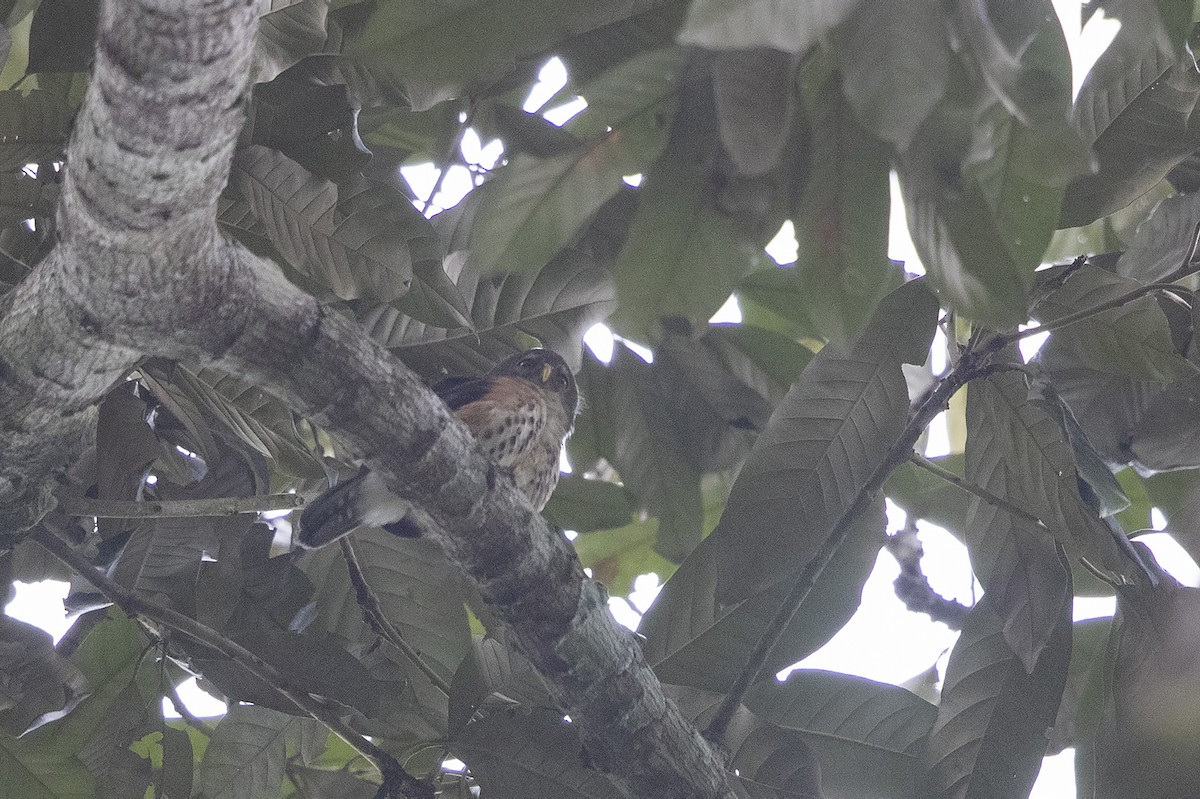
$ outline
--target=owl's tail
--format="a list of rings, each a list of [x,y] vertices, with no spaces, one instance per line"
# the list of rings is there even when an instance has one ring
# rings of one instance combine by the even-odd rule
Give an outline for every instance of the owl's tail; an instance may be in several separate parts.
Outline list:
[[[364,468],[358,474],[328,490],[305,508],[300,517],[298,543],[303,548],[314,549],[330,544],[361,526],[377,526],[390,528],[402,522],[410,509],[410,504],[392,494],[375,474]]]

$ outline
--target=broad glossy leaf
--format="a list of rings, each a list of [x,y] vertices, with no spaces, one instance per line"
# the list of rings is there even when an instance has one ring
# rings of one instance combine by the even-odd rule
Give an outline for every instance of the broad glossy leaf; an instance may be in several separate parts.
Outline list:
[[[1151,216],[1139,225],[1133,241],[1117,262],[1116,270],[1119,274],[1146,283],[1175,281],[1200,268],[1200,263],[1185,264],[1184,259],[1193,242],[1197,226],[1200,222],[1200,194],[1187,194],[1164,198],[1152,212]]]
[[[715,354],[732,374],[774,405],[779,402],[813,356],[812,351],[797,343],[794,339],[771,330],[743,323],[709,325],[700,342]]]
[[[726,566],[712,536],[704,540],[671,578],[643,619],[638,630],[648,638],[642,648],[661,680],[713,691],[727,691],[739,674],[748,656],[762,637],[793,586],[789,581],[780,582],[733,605],[719,604],[714,596]],[[763,680],[821,648],[853,616],[861,601],[862,587],[871,571],[884,541],[885,521],[882,502],[876,502],[855,522],[780,637],[760,676]]]
[[[378,598],[385,616],[430,664],[449,678],[469,650],[471,641],[461,593],[452,587],[458,584],[453,571],[435,545],[425,540],[400,538],[373,528],[363,528],[355,534],[355,547],[367,581]],[[306,554],[298,563],[317,587],[317,627],[335,633],[348,642],[370,643],[375,635],[364,622],[339,549],[332,547]],[[417,674],[414,679],[427,679]]]
[[[862,4],[833,35],[834,52],[842,78],[843,93],[863,126],[874,136],[903,150],[908,146],[920,125],[946,90],[950,60],[946,25],[941,6],[931,0],[888,0]]]
[[[1082,86],[1075,107],[1076,125],[1086,140],[1091,142],[1100,166],[1098,173],[1080,178],[1068,188],[1059,224],[1063,227],[1081,226],[1122,208],[1156,184],[1167,172],[1200,144],[1200,128],[1195,124],[1193,111],[1200,96],[1200,72],[1191,56],[1178,57],[1138,37],[1135,31],[1123,28],[1111,46],[1101,55]]]
[[[826,81],[811,109],[811,166],[793,219],[798,246],[797,276],[802,284],[805,310],[827,340],[847,343],[865,326],[882,297],[900,283],[898,270],[891,269],[887,256],[889,207],[889,165],[885,146],[859,126],[834,77]]]
[[[45,0],[37,5],[29,31],[28,58],[28,73],[80,72],[91,70],[96,38],[99,9],[97,5],[87,0]]]
[[[1060,622],[1031,675],[1003,639],[1003,619],[993,610],[987,594],[973,608],[949,660],[936,722],[930,734],[926,762],[932,773],[932,796],[944,799],[1026,797],[1039,770],[1046,747],[1045,730],[1052,725],[1065,682],[1070,655],[1070,602],[1060,607]]]
[[[310,719],[302,719],[265,708],[247,705],[233,705],[222,719],[213,733],[200,767],[200,785],[206,799],[255,799],[278,794],[283,780],[289,742],[295,747],[305,726],[318,723]]]
[[[62,159],[73,112],[67,104],[48,92],[36,90],[23,95],[19,90],[0,92],[0,171],[20,170],[28,163],[47,163]]]
[[[408,366],[429,378],[439,378],[445,374],[474,375],[487,371],[497,362],[532,345],[529,337],[562,354],[569,363],[579,363],[583,331],[609,314],[616,302],[611,274],[593,259],[569,250],[535,275],[518,274],[483,276],[462,252],[450,254],[446,268],[469,308],[472,327],[440,328],[427,325],[405,316],[387,305],[360,308],[359,320],[374,338],[394,350]]]
[[[732,224],[715,206],[711,184],[711,172],[706,160],[707,140],[711,135],[693,114],[684,119],[677,117],[671,144],[645,177],[638,208],[615,266],[619,303],[611,324],[618,333],[642,341],[655,341],[662,317],[682,317],[694,327],[704,324],[727,299],[740,279],[766,260],[760,248],[745,238],[745,231]]]
[[[1104,680],[1108,667],[1105,651],[1109,639],[1112,622],[1112,618],[1102,617],[1076,622],[1072,625],[1072,647],[1070,664],[1061,702],[1053,729],[1048,735],[1050,742],[1049,754],[1056,754],[1067,746],[1082,746],[1089,740],[1094,741],[1105,702]]]
[[[485,637],[476,636],[471,654],[465,659],[454,676],[450,696],[450,730],[455,736],[472,718],[481,705],[492,696],[496,696],[498,702],[512,702],[527,708],[553,710],[555,705],[542,680],[528,659],[489,635]]]
[[[669,48],[645,54],[612,70],[584,88],[589,107],[566,126],[567,131],[589,139],[569,153],[550,158],[519,155],[502,168],[495,177],[478,190],[481,195],[468,242],[477,266],[486,272],[534,272],[543,267],[624,184],[623,176],[645,171],[664,148],[673,112],[677,79],[687,59],[680,48]]]
[[[501,711],[491,713],[469,725],[450,747],[451,752],[466,763],[487,794],[498,796],[519,796],[531,799],[615,799],[624,795],[601,773],[584,767],[581,763],[579,741],[571,725],[563,721],[561,712],[506,713]]]
[[[1019,657],[1027,672],[1032,672],[1043,649],[1049,644],[1059,624],[1063,606],[1070,604],[1070,579],[1068,569],[1060,560],[1057,544],[1046,529],[975,497],[971,498],[965,528],[967,545],[970,552],[973,570],[990,597],[990,609],[1004,620],[1003,635],[1013,653]],[[1013,443],[1006,426],[997,423],[1006,419],[1002,390],[988,382],[975,382],[969,390],[967,400],[968,437],[966,446],[965,480],[996,496],[1012,500],[1020,507],[1027,507],[1022,500],[1027,494],[1023,472],[1030,468]]]
[[[726,730],[723,743],[729,754],[729,768],[736,775],[735,779],[745,794],[756,799],[822,799],[821,770],[803,736],[794,731],[757,717],[744,707],[739,707],[734,713]],[[665,686],[667,695],[677,703],[682,713],[700,729],[704,729],[710,721],[722,699],[721,695],[678,686]]]
[[[922,761],[926,739],[937,715],[936,707],[902,688],[833,672],[797,669],[782,683],[773,680],[757,683],[747,695],[744,703],[756,716],[799,733],[820,764],[822,792],[829,799],[893,799],[925,797],[924,787],[927,777]]]
[[[330,5],[329,0],[300,0],[299,2],[274,4],[260,16],[251,70],[252,80],[256,82],[268,82],[305,57],[322,51],[327,39],[326,18]]]
[[[1055,330],[1050,334],[1055,358],[1063,358],[1087,368],[1146,381],[1166,382],[1195,373],[1195,367],[1176,351],[1166,317],[1154,296],[1144,296],[1125,304]],[[1070,276],[1059,289],[1037,304],[1032,313],[1040,322],[1047,323],[1118,298],[1145,285],[1132,279],[1120,277],[1097,267],[1086,265]]]
[[[1154,799],[1188,795],[1200,781],[1200,752],[1194,732],[1200,724],[1200,704],[1197,700],[1200,671],[1192,654],[1200,640],[1200,589],[1181,586],[1165,574],[1161,585],[1150,591],[1120,597],[1109,650],[1112,657],[1111,692],[1096,747],[1095,796],[1107,798],[1134,795]]]
[[[1139,463],[1150,469],[1162,471],[1200,466],[1200,453],[1197,446],[1200,441],[1200,420],[1196,412],[1196,405],[1200,397],[1200,376],[1193,376],[1170,385],[1151,402],[1133,431],[1129,446]]]
[[[794,82],[796,59],[791,55],[767,48],[718,52],[712,62],[712,76],[715,113],[722,144],[740,175],[759,175],[774,169],[780,162],[783,148],[789,142],[796,97]]]
[[[846,513],[901,432],[908,415],[909,399],[900,364],[924,362],[936,319],[937,302],[922,280],[901,287],[884,299],[863,335],[850,347],[826,346],[808,365],[759,436],[731,492],[726,511],[714,536],[720,543],[723,565],[716,596],[723,604],[738,601],[795,572],[813,555]]]
[[[659,520],[652,516],[618,528],[582,534],[573,541],[582,566],[591,569],[592,578],[605,585],[612,596],[624,596],[633,590],[633,582],[638,576],[653,572],[664,580],[676,570],[676,565],[654,550],[658,534]]]
[[[632,521],[633,507],[628,493],[625,488],[615,483],[572,475],[561,476],[558,484],[544,511],[545,517],[560,527],[582,533],[597,530],[621,527]]]
[[[413,254],[409,240],[430,236],[429,224],[404,197],[391,197],[387,190],[363,182],[345,189],[319,178],[279,152],[259,145],[241,150],[230,180],[249,202],[273,243],[288,260],[290,265],[342,299],[365,298],[380,302],[392,301],[408,292],[413,276]]]
[[[681,42],[710,49],[768,47],[790,53],[802,54],[828,34],[859,5],[859,0],[822,0],[798,5],[761,0],[742,2],[735,0],[701,0],[692,4],[680,36]]]
[[[1061,428],[1043,409],[1029,400],[1024,377],[1018,373],[1008,372],[991,375],[972,383],[970,392],[978,396],[980,425],[987,428],[988,446],[997,448],[991,459],[998,458],[1011,465],[1007,472],[1006,497],[1038,518],[1050,534],[1064,546],[1071,557],[1087,557],[1095,566],[1126,575],[1131,567],[1125,550],[1119,547],[1112,532],[1080,496],[1072,451]],[[1001,610],[993,606],[993,613]]]
[[[617,6],[574,0],[545,8],[513,0],[489,1],[475,0],[451,6],[429,0],[387,0],[378,4],[364,25],[364,33],[347,48],[347,54],[403,86],[412,107],[421,111],[445,99],[461,95],[467,87],[486,86],[514,71],[518,62],[534,56],[574,36],[627,18],[633,14],[654,4],[624,4]]]
[[[79,669],[56,652],[50,635],[30,624],[5,616],[0,618],[0,672],[5,676],[0,691],[0,725],[14,735],[19,735],[69,713],[88,692],[86,679]]]

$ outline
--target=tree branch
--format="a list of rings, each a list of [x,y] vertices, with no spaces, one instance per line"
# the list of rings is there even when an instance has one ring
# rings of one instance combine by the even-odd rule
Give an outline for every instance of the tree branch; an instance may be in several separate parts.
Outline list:
[[[240,127],[256,28],[255,5],[233,0],[203,3],[106,0],[102,6],[94,76],[72,133],[59,212],[59,243],[11,293],[0,326],[5,349],[0,365],[0,425],[7,443],[0,455],[0,531],[30,529],[52,507],[54,479],[94,438],[99,400],[147,354],[214,367],[248,378],[324,427],[436,523],[429,536],[471,580],[545,680],[563,713],[569,714],[593,765],[611,774],[625,791],[658,799],[725,799],[734,795],[722,757],[667,698],[632,635],[614,624],[602,590],[586,578],[570,544],[547,524],[424,383],[357,325],[285,280],[277,266],[226,240],[217,230],[214,211]]]
[[[421,656],[404,638],[384,613],[377,597],[367,581],[362,569],[352,542],[352,536],[345,536],[339,542],[351,583],[355,591],[356,600],[368,624],[378,635],[401,651],[444,696],[450,697],[450,686]]]
[[[923,555],[923,548],[917,536],[916,523],[911,523],[886,539],[885,546],[899,564],[901,572],[894,582],[895,593],[909,611],[927,614],[932,620],[942,622],[952,629],[961,630],[970,608],[940,595],[933,589],[921,568],[920,562]]]
[[[356,751],[376,764],[383,776],[385,786],[390,783],[402,792],[390,794],[423,799],[433,799],[432,787],[408,774],[394,757],[345,725],[334,711],[308,693],[289,687],[286,676],[271,664],[214,630],[180,613],[130,591],[102,574],[66,542],[44,529],[37,529],[30,535],[36,542],[69,567],[130,616],[143,616],[216,650],[257,677],[306,714],[326,725]]]
[[[213,498],[191,500],[143,501],[98,500],[85,497],[59,497],[58,509],[68,516],[107,518],[168,518],[222,516],[296,509],[306,504],[304,498],[297,494],[276,494],[247,497]]]
[[[1008,500],[998,496],[975,484],[970,482],[947,470],[920,454],[913,452],[909,460],[916,466],[927,471],[945,481],[950,483],[992,505],[1042,530],[1046,530],[1045,525],[1037,517]]]

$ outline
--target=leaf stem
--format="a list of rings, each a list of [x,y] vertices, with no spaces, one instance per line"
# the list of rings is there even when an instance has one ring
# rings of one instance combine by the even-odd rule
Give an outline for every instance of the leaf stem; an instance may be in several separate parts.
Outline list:
[[[218,632],[181,613],[135,593],[116,583],[99,571],[65,541],[44,528],[38,527],[29,534],[33,540],[69,567],[130,616],[142,616],[165,626],[218,651],[260,679],[306,714],[323,723],[359,753],[373,761],[384,778],[378,796],[406,796],[415,799],[433,799],[432,787],[409,774],[394,757],[346,725],[335,711],[316,696],[289,687],[286,676],[274,666]]]
[[[402,652],[443,695],[450,697],[450,685],[428,664],[424,661],[419,652],[404,640],[400,632],[385,615],[377,596],[367,581],[350,536],[340,539],[340,547],[355,594],[357,603],[362,610],[366,621],[375,632]]]
[[[1006,499],[998,496],[975,484],[970,482],[947,470],[920,454],[913,452],[909,459],[914,465],[963,490],[977,497],[985,502],[1041,529],[1046,529],[1040,519]]]
[[[59,499],[59,509],[68,516],[107,518],[170,518],[222,516],[295,509],[305,505],[305,499],[297,494],[275,494],[246,497],[212,498],[189,500],[151,501],[127,501],[94,499],[83,497],[63,497]]]
[[[815,585],[817,580],[845,539],[852,525],[867,508],[894,469],[907,460],[921,434],[937,415],[948,407],[951,397],[970,380],[986,371],[981,364],[988,354],[967,349],[953,369],[919,402],[904,429],[848,507],[834,525],[825,541],[799,574],[793,587],[781,604],[704,732],[705,737],[714,742],[722,741],[727,727],[749,688],[756,680],[782,635]]]
[[[997,351],[1019,340],[1058,329],[1122,306],[1143,296],[1158,291],[1190,293],[1185,289],[1173,283],[1155,283],[1145,285],[1104,302],[1063,316],[1050,322],[1007,334],[998,334],[991,338],[983,349],[992,352]]]

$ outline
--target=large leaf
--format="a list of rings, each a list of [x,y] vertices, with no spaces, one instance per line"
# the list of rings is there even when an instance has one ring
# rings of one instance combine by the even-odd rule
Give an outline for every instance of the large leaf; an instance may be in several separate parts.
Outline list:
[[[986,446],[997,448],[989,460],[998,459],[1010,465],[1005,483],[1008,498],[1040,520],[1047,532],[1061,543],[1072,557],[1086,557],[1094,565],[1120,575],[1128,575],[1132,567],[1128,557],[1128,546],[1120,547],[1112,531],[1081,498],[1073,454],[1064,432],[1048,413],[1029,399],[1024,377],[1018,373],[1008,372],[992,375],[971,384],[971,393],[978,395],[980,425],[996,438]]]
[[[611,274],[588,256],[568,250],[535,275],[518,274],[483,276],[464,252],[452,253],[447,262],[448,271],[469,308],[472,326],[447,329],[430,326],[405,316],[387,305],[360,308],[359,320],[376,340],[395,350],[408,366],[429,378],[439,378],[447,374],[472,375],[482,373],[501,360],[532,345],[529,336],[563,355],[569,363],[579,363],[584,331],[611,312],[616,300]]]
[[[833,38],[835,56],[842,75],[844,95],[863,126],[875,136],[903,150],[908,146],[920,125],[946,90],[950,60],[946,26],[941,7],[931,0],[887,0],[883,2],[865,3],[853,13]]]
[[[893,292],[881,303],[872,322],[857,341],[848,347],[827,346],[810,362],[761,433],[732,490],[726,510],[713,537],[720,543],[723,565],[716,598],[725,603],[741,600],[797,570],[812,556],[843,517],[899,435],[907,418],[909,399],[900,364],[924,362],[936,322],[937,302],[924,281],[914,281]]]
[[[1070,588],[1069,570],[1061,561],[1056,543],[1045,528],[972,496],[965,530],[974,572],[987,592],[992,610],[1004,619],[1004,638],[1028,672],[1032,672],[1042,650],[1052,640],[1065,604],[1069,606]],[[1019,474],[1030,468],[1017,450],[1005,426],[996,422],[1006,419],[1005,409],[996,407],[1004,395],[992,383],[975,383],[968,392],[965,480],[1001,498],[1023,497],[1024,478]]]
[[[1166,317],[1154,297],[1144,296],[1132,301],[1053,331],[1051,335],[1055,358],[1064,358],[1088,368],[1139,380],[1166,382],[1194,373],[1196,368],[1177,352]],[[1069,277],[1061,287],[1036,305],[1033,312],[1038,321],[1049,323],[1068,315],[1116,299],[1137,289],[1144,284],[1086,264]]]
[[[1046,749],[1046,730],[1052,725],[1065,683],[1071,648],[1070,603],[1063,603],[1058,624],[1033,673],[1027,673],[1019,658],[1010,650],[1002,632],[1004,621],[992,608],[987,594],[973,607],[949,660],[936,722],[929,738],[926,762],[932,773],[932,795],[941,799],[977,797],[1022,799],[1028,796]]]
[[[927,520],[945,529],[961,540],[965,538],[965,526],[972,495],[963,489],[909,462],[898,467],[892,474],[885,485],[885,492],[888,498],[913,517]],[[933,459],[936,464],[961,478],[964,465],[963,455],[949,455]]]
[[[362,182],[345,189],[317,177],[277,151],[257,145],[240,151],[231,179],[265,227],[270,240],[288,260],[290,265],[343,299],[366,298],[385,303],[407,294],[413,275],[413,255],[410,240],[431,237],[429,224],[404,197],[393,197],[388,190]]]
[[[1178,280],[1200,268],[1200,263],[1185,264],[1184,260],[1193,243],[1197,225],[1200,221],[1200,193],[1166,197],[1155,207],[1150,217],[1139,225],[1135,236],[1128,249],[1120,257],[1115,268],[1119,274],[1146,283]]]
[[[796,58],[774,50],[764,48],[744,51],[729,51],[715,54],[712,65],[714,108],[721,140],[738,173],[742,175],[761,175],[779,166],[785,145],[789,142],[796,100],[794,85]]]
[[[1197,444],[1200,440],[1200,421],[1196,414],[1196,405],[1200,397],[1200,376],[1194,376],[1170,385],[1151,402],[1132,433],[1129,447],[1138,462],[1149,469],[1168,470],[1200,467],[1200,455],[1197,451]]]
[[[71,109],[63,102],[48,92],[36,90],[26,94],[14,90],[0,92],[0,171],[18,170],[30,163],[48,163],[62,159],[71,120]]]
[[[811,164],[793,221],[798,244],[796,276],[800,279],[805,309],[824,337],[833,342],[848,342],[864,327],[881,298],[899,283],[898,270],[891,269],[887,255],[889,215],[889,165],[885,147],[858,124],[834,77],[826,81],[811,107]]]
[[[560,250],[609,198],[624,186],[622,177],[644,171],[664,148],[673,112],[677,78],[687,58],[678,47],[651,52],[622,64],[584,88],[589,107],[567,125],[567,131],[590,139],[569,153],[550,158],[517,156],[483,187],[468,245],[478,266],[485,271],[538,271]]]
[[[581,765],[580,745],[572,727],[563,721],[561,712],[542,711],[528,714],[493,712],[469,725],[450,747],[454,755],[465,762],[488,795],[522,797],[533,799],[615,799],[624,795],[601,773]]]
[[[451,588],[457,584],[453,571],[434,545],[425,540],[400,538],[373,528],[362,528],[355,535],[355,547],[367,582],[377,597],[384,615],[400,632],[404,638],[431,665],[449,679],[470,649],[471,642],[462,593]],[[336,546],[306,554],[299,563],[317,587],[317,627],[335,633],[348,642],[370,643],[375,636],[363,619],[340,552]],[[426,680],[418,674],[414,679]]]
[[[0,725],[13,734],[19,735],[69,713],[87,693],[86,680],[78,668],[55,652],[50,635],[30,624],[5,616],[0,618],[0,672],[5,676],[0,691]]]
[[[758,716],[788,729],[798,731],[820,765],[822,790],[827,799],[896,799],[924,797],[927,777],[922,760],[926,739],[937,715],[937,708],[902,688],[834,672],[795,670],[785,682],[763,681],[752,688],[743,703]]]
[[[5,225],[33,218],[45,218],[53,215],[59,196],[59,185],[55,183],[47,183],[33,179],[21,172],[0,172],[0,225]]]
[[[759,246],[746,239],[746,231],[735,225],[715,206],[708,159],[714,146],[713,133],[699,111],[683,109],[677,117],[668,148],[647,174],[635,215],[615,267],[620,302],[611,324],[618,332],[635,340],[652,341],[658,337],[662,317],[682,317],[694,327],[702,326],[728,298],[737,282],[766,259]]]
[[[255,799],[278,794],[283,780],[289,746],[295,749],[305,735],[313,735],[319,723],[309,719],[302,719],[265,708],[247,705],[234,705],[220,721],[204,754],[200,770],[200,785],[206,799]]]
[[[1193,112],[1200,97],[1200,72],[1190,54],[1178,57],[1139,37],[1134,29],[1123,27],[1110,47],[1100,56],[1081,88],[1075,109],[1076,123],[1085,140],[1091,142],[1101,168],[1095,174],[1082,177],[1068,188],[1060,221],[1062,228],[1082,225],[1120,209],[1154,186],[1171,168],[1200,145],[1200,130]]]
[[[413,109],[424,110],[445,99],[461,95],[467,87],[489,84],[515,70],[518,61],[535,55],[570,37],[628,18],[632,14],[654,4],[648,3],[611,5],[574,0],[545,7],[512,0],[474,0],[449,6],[432,0],[386,0],[377,5],[364,25],[364,34],[348,47],[347,54],[402,86]]]
[[[259,21],[251,70],[252,79],[256,82],[267,82],[308,55],[321,52],[326,42],[326,18],[330,5],[329,0],[300,0],[296,2],[270,3],[263,9]]]
[[[737,49],[757,47],[767,47],[800,55],[827,35],[859,5],[859,0],[823,0],[801,4],[780,3],[769,0],[752,0],[746,3],[735,0],[701,0],[692,4],[680,36],[681,42],[711,49]]]
[[[561,477],[544,512],[546,518],[562,528],[582,532],[621,527],[633,521],[633,508],[628,491],[618,484],[601,480],[589,479],[572,474]]]

